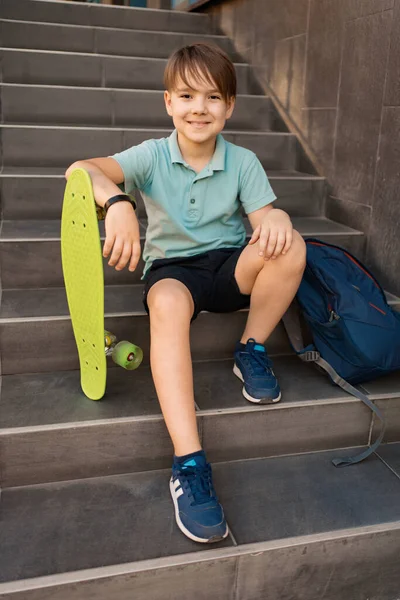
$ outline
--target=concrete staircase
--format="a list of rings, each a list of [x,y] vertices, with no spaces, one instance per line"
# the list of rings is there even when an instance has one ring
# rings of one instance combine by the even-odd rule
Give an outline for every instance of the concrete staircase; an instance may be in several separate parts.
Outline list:
[[[0,341],[2,380],[0,404],[0,461],[2,494],[0,504],[0,597],[15,600],[147,599],[152,600],[394,600],[400,597],[400,405],[400,378],[398,374],[362,386],[389,419],[385,443],[373,458],[349,469],[334,469],[331,458],[367,445],[376,432],[370,410],[329,383],[326,377],[294,357],[280,325],[267,343],[282,387],[283,401],[278,406],[254,407],[243,399],[240,382],[232,374],[232,349],[244,326],[247,310],[225,315],[202,313],[192,327],[192,347],[198,420],[203,444],[213,465],[215,484],[229,521],[230,537],[220,545],[203,547],[185,538],[176,527],[168,488],[172,448],[160,411],[149,368],[149,323],[141,302],[140,273],[117,272],[106,266],[106,328],[141,345],[146,357],[142,368],[132,373],[110,367],[107,394],[101,402],[87,401],[80,389],[77,357],[63,287],[60,257],[60,219],[65,167],[78,158],[108,155],[149,138],[169,135],[172,125],[163,108],[162,75],[167,56],[175,47],[198,40],[213,40],[235,59],[239,82],[237,109],[224,134],[227,139],[256,151],[279,198],[277,205],[289,212],[299,232],[343,245],[363,258],[364,234],[324,218],[325,179],[316,174],[293,135],[289,133],[228,38],[212,30],[208,16],[47,0],[0,0],[1,64],[1,203],[0,264],[1,274]],[[140,201],[140,217],[144,239],[147,217]],[[391,304],[400,307],[400,300],[389,295]]]

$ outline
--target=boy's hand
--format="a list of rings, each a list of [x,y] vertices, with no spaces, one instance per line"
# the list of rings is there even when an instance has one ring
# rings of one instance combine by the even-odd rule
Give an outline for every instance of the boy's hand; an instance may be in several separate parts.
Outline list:
[[[248,244],[254,244],[259,238],[259,255],[264,256],[264,260],[275,259],[281,254],[285,255],[291,247],[293,235],[293,227],[290,219],[287,213],[279,209],[271,209],[260,224],[256,228]]]
[[[105,221],[106,237],[103,249],[103,255],[106,259],[111,253],[111,257],[108,263],[110,266],[114,266],[117,271],[122,270],[129,262],[129,271],[134,271],[138,263],[141,253],[139,223],[131,204],[127,202],[119,202],[114,204],[108,209]]]

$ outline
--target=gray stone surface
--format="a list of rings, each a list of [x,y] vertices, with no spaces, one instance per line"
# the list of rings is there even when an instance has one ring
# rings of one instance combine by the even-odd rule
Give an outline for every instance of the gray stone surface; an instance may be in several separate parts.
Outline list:
[[[400,444],[398,443],[396,444],[387,444],[383,445],[378,449],[377,453],[390,467],[397,475],[400,480]]]
[[[172,121],[166,111],[162,91],[95,89],[84,89],[76,87],[50,87],[6,84],[0,87],[2,108],[3,122],[14,123],[94,125],[139,127],[172,127]],[[226,125],[227,129],[239,129],[264,131],[271,128],[272,118],[272,108],[270,99],[262,96],[238,96],[234,112]]]
[[[400,282],[399,278],[400,266],[400,253],[398,249],[398,229],[396,225],[399,221],[400,215],[400,205],[398,201],[399,177],[400,129],[400,107],[384,109],[379,153],[380,159],[377,171],[376,185],[373,206],[373,210],[367,252],[367,259],[370,266],[385,287],[394,293],[400,294]]]
[[[63,279],[61,263],[60,234],[60,220],[25,221],[4,221],[0,238],[0,265],[2,273],[3,289],[11,288],[15,289],[49,287],[58,287],[63,286]],[[341,245],[353,251],[361,260],[362,256],[363,235],[359,232],[348,227],[324,218],[312,217],[292,217],[293,225],[296,230],[305,237],[315,237]],[[118,271],[107,265],[107,259],[103,259],[106,284],[121,284],[138,283],[143,271],[143,263],[141,258],[136,271],[132,273],[127,270]],[[249,237],[252,229],[248,219],[244,219],[244,224]],[[141,243],[144,244],[145,226],[144,220],[141,231]]]
[[[301,121],[301,109],[304,104],[304,76],[306,44],[306,34],[290,38],[277,41],[275,46],[276,52],[275,56],[274,69],[270,80],[272,88],[285,112],[289,114],[297,121]]]
[[[376,404],[380,409],[384,416],[386,421],[386,427],[384,439],[385,442],[396,442],[400,441],[400,392],[396,398],[381,400],[376,400]],[[376,439],[381,430],[381,426],[378,420],[374,418],[374,425],[372,431],[372,439]]]
[[[51,174],[52,169],[43,169],[38,173],[29,174],[28,169],[23,167],[14,174],[0,174],[0,190],[3,212],[3,219],[8,221],[53,220],[60,219],[62,212],[62,204],[66,181],[64,175],[65,169],[60,168],[57,173]],[[310,182],[309,187],[311,188],[310,211],[315,210],[318,203],[321,184]],[[137,202],[136,214],[142,219],[146,215],[143,202],[137,190],[134,194]],[[306,194],[306,185],[299,186],[303,194]]]
[[[393,600],[397,598],[399,589],[398,558],[400,547],[400,530],[393,530],[349,536],[343,535],[337,539],[332,539],[313,541],[285,548],[277,548],[270,551],[240,557],[239,561],[236,599],[256,600],[270,598],[287,598],[291,600],[320,600],[322,596],[326,600],[339,600],[344,598],[354,600]],[[308,513],[308,505],[303,512]]]
[[[1,478],[2,488],[30,485],[36,483],[104,476],[121,473],[145,471],[169,467],[173,453],[171,441],[162,416],[144,419],[127,418],[119,420],[108,420],[66,426],[54,426],[46,428],[1,432],[0,437],[1,461]]]
[[[353,530],[350,537],[344,532],[335,536],[323,536],[319,539],[306,537],[299,543],[288,542],[256,547],[240,554],[228,548],[222,557],[202,558],[201,562],[192,561],[162,564],[144,563],[142,569],[129,565],[114,572],[103,573],[101,578],[93,578],[88,575],[77,581],[67,578],[53,577],[46,587],[38,589],[29,584],[0,584],[0,597],[10,600],[80,600],[84,597],[93,600],[107,600],[111,597],[121,600],[131,600],[133,592],[138,600],[185,600],[196,593],[199,600],[207,600],[215,594],[219,600],[258,600],[269,597],[284,598],[289,592],[291,600],[320,600],[322,590],[327,600],[337,600],[344,597],[356,600],[394,600],[398,590],[398,555],[400,544],[399,527],[389,528],[385,530]],[[12,587],[15,591],[9,594],[4,590]],[[175,589],[176,578],[179,577],[179,588]]]
[[[351,22],[346,25],[343,55],[343,63],[339,101],[338,125],[334,159],[335,195],[342,199],[369,205],[372,203],[375,166],[381,120],[383,90],[390,32],[393,14],[389,11]],[[361,65],[368,65],[368,69],[364,69]]]
[[[7,374],[33,372],[47,372],[57,370],[71,370],[79,368],[78,358],[69,317],[39,320],[39,319],[3,322],[0,326],[0,345],[2,357],[2,373]],[[105,328],[112,331],[121,339],[130,339],[136,341],[142,347],[145,354],[144,364],[148,363],[149,349],[149,325],[147,316],[143,313],[136,316],[135,320],[128,316],[105,317]],[[207,353],[204,345],[207,340],[203,339],[203,345],[198,341],[203,355]],[[41,348],[38,354],[37,348]]]
[[[332,2],[328,0],[323,0],[310,3],[310,17],[308,31],[307,64],[305,92],[305,107],[336,107],[340,72],[340,65],[342,41],[342,20],[343,2]]]
[[[0,50],[2,75],[2,81],[6,83],[16,83],[58,85],[80,85],[84,86],[128,88],[132,89],[163,90],[163,74],[167,60],[161,59],[120,56],[113,56],[66,52],[60,52],[24,50],[8,48]],[[237,63],[235,67],[237,76],[238,94],[260,93],[260,88],[256,86],[251,72],[248,65]]]
[[[54,371],[47,373],[22,374],[3,376],[0,406],[0,421],[3,428],[27,427],[63,423],[68,423],[130,417],[139,417],[162,414],[161,413],[149,366],[142,365],[139,369],[131,372],[115,368],[110,363],[107,375],[107,390],[103,401],[91,401],[85,397],[81,389],[79,371]],[[204,380],[200,375],[196,379]],[[199,371],[195,368],[195,374]]]
[[[4,20],[0,22],[0,36],[3,47],[12,48],[39,49],[48,50],[48,49],[79,52],[93,52],[95,34],[95,30],[91,28],[78,26],[74,27],[65,25],[40,23],[33,24],[25,21],[6,21]]]
[[[227,37],[221,36],[213,36],[190,34],[168,33],[156,31],[143,31],[115,30],[103,28],[97,28],[95,31],[95,37],[94,48],[97,53],[107,54],[133,56],[147,56],[157,58],[167,58],[173,51],[182,46],[197,42],[204,42],[204,41],[218,45],[230,55],[232,60],[243,63],[243,59],[235,53],[232,43]]]
[[[320,109],[303,109],[301,116],[303,131],[310,146],[318,158],[320,162],[324,175],[329,179],[332,175],[333,163],[333,156],[337,110],[335,109]],[[320,84],[317,89],[324,89]]]
[[[136,600],[185,600],[196,595],[198,600],[208,600],[215,594],[219,600],[232,600],[235,586],[236,562],[236,557],[229,558],[211,558],[200,561],[185,561],[184,565],[171,563],[162,569],[157,564],[148,569],[130,569],[129,565],[121,574],[97,578],[84,579],[75,583],[58,584],[54,581],[53,585],[45,588],[21,591],[12,594],[13,600],[83,600],[108,600],[112,597],[116,600],[132,600],[133,593]],[[8,594],[3,595],[0,583],[0,597],[4,600],[9,600]],[[179,587],[175,584],[179,580]]]
[[[372,207],[358,202],[353,202],[349,200],[344,200],[328,195],[326,203],[326,216],[335,221],[357,228],[366,233],[368,233],[372,211]]]
[[[107,156],[119,151],[128,146],[124,142],[124,133],[122,129],[64,127],[66,128],[49,127],[43,128],[39,127],[11,126],[2,126],[1,131],[3,154],[3,165],[15,167],[57,167],[65,169],[74,161],[95,156]],[[144,129],[141,135],[135,137],[142,137],[141,142],[152,135]],[[170,134],[170,129],[165,132],[160,132],[159,137]]]
[[[203,417],[203,443],[208,452],[210,460],[219,462],[245,458],[256,458],[260,456],[272,456],[302,452],[308,452],[330,448],[344,448],[350,446],[367,444],[371,415],[369,409],[359,403],[348,403],[341,405],[316,403],[313,407],[300,406],[290,407],[289,411],[283,403],[263,410],[225,415],[223,419],[212,415]],[[321,429],[329,427],[329,437],[321,436]],[[348,451],[336,450],[338,456],[347,455]]]
[[[230,54],[233,60],[244,62],[241,58],[235,54],[232,44],[227,37],[207,34],[184,33],[159,31],[147,31],[75,25],[61,25],[57,23],[36,23],[21,21],[9,21],[2,20],[0,24],[0,31],[3,47],[64,51],[87,52],[127,56],[136,56],[160,58],[167,58],[175,49],[187,44],[202,41],[212,42],[221,47]]]
[[[326,376],[318,371],[314,366],[304,363],[296,356],[276,356],[273,361],[274,372],[279,380],[282,393],[282,401],[270,409],[285,407],[290,403],[309,402],[332,399],[349,399],[348,395],[342,391],[340,387],[334,386]],[[235,376],[231,376],[233,366],[232,361],[227,360],[219,363],[213,369],[211,363],[207,368],[206,375],[199,382],[198,393],[195,397],[200,410],[214,410],[235,408],[249,408],[265,410],[265,406],[261,407],[246,401],[242,394],[243,383]]]
[[[400,517],[400,505],[397,500],[400,490],[400,482],[375,456],[353,468],[336,469],[330,462],[337,455],[337,451],[306,455],[227,463],[215,466],[215,484],[217,488],[234,536],[239,544],[270,540],[394,521],[398,521]]]
[[[168,487],[170,470],[155,472],[57,484],[37,486],[24,489],[9,490],[2,495],[2,581],[20,579],[81,569],[198,551],[200,547],[181,533],[175,523],[173,506]],[[29,527],[31,544],[20,544]],[[233,544],[228,537],[221,545],[226,547]]]
[[[39,173],[30,175],[25,168],[21,167],[15,174],[0,175],[0,190],[3,212],[3,219],[8,220],[55,220],[60,218],[65,184],[65,179],[62,174],[64,170],[60,168],[59,173],[51,175],[51,169],[44,169]],[[317,216],[322,213],[325,200],[326,186],[324,179],[301,173],[288,171],[268,171],[268,176],[272,187],[277,197],[276,206],[286,211],[292,216]],[[143,202],[138,191],[135,195],[138,205],[137,213],[142,219],[146,215]]]
[[[181,535],[173,521],[172,507],[167,488],[169,469],[163,471],[30,487],[32,488],[5,490],[3,497],[3,517],[8,531],[3,546],[6,568],[2,576],[5,580],[77,569],[76,565],[95,566],[193,551],[200,548]],[[396,501],[400,482],[376,457],[353,469],[335,469],[329,462],[334,453],[330,452],[310,455],[221,464],[214,467],[214,480],[232,531],[241,543],[246,540],[270,540],[337,530],[346,527],[359,527],[399,520],[399,507]],[[247,589],[247,596],[252,598],[266,575],[242,579],[243,575],[238,580],[239,590]],[[242,555],[242,567],[260,564],[266,554],[259,552],[253,555]],[[31,524],[31,544],[20,546],[18,532],[26,530],[28,519]],[[279,570],[263,569],[277,583]],[[147,503],[148,494],[152,494],[158,510]],[[285,558],[288,569],[293,566],[292,560]],[[121,530],[129,530],[130,534],[121,536]],[[288,510],[282,511],[282,497]],[[44,543],[52,551],[44,553]],[[307,561],[303,546],[302,561]],[[247,494],[250,485],[253,493]],[[148,534],[154,527],[154,535]],[[119,511],[113,510],[118,503]],[[390,541],[389,531],[385,537]],[[321,558],[327,554],[320,551]]]
[[[143,365],[133,373],[114,368],[108,368],[107,392],[103,401],[99,402],[90,401],[84,397],[80,387],[78,371],[61,371],[46,373],[3,375],[0,406],[0,422],[3,428],[27,427],[60,423],[91,421],[110,418],[119,418],[160,414],[160,410],[149,367]],[[239,409],[245,411],[256,411],[265,409],[249,402],[242,396],[242,385],[233,373],[233,348],[230,359],[199,362],[194,362],[193,369],[195,399],[199,410]],[[290,410],[289,404],[308,403],[311,413],[314,405],[320,400],[330,402],[339,400],[344,401],[352,400],[340,388],[332,385],[326,377],[314,368],[304,364],[296,356],[274,357],[274,368],[281,386],[283,398],[281,406]],[[113,367],[111,360],[108,367]],[[338,413],[341,406],[337,405]]]
[[[391,34],[391,48],[388,66],[385,96],[384,101],[386,105],[400,105],[400,4],[399,0],[396,0],[393,18],[393,26]]]
[[[44,287],[58,287],[63,285],[60,244],[59,239],[51,241],[18,241],[2,244],[0,248],[0,261],[3,286],[16,289]],[[130,284],[139,282],[144,266],[141,258],[135,272],[130,272],[126,269],[118,272],[107,264],[107,259],[102,259],[105,270],[105,284]]]
[[[42,84],[51,85],[70,85],[97,86],[101,85],[102,69],[102,57],[80,53],[68,53],[44,51],[33,51],[14,49],[4,49],[0,51],[1,59],[2,82],[9,83]]]
[[[48,288],[30,289],[28,294],[25,290],[3,290],[0,318],[4,320],[17,319],[35,319],[64,317],[68,315],[67,301],[64,287],[59,288]],[[107,316],[119,314],[132,316],[144,314],[144,310],[142,302],[143,284],[138,284],[120,285],[105,286],[104,299],[104,309]]]
[[[207,15],[178,13],[171,11],[158,11],[134,8],[115,7],[106,5],[96,6],[75,3],[35,1],[27,0],[20,0],[16,3],[11,0],[1,0],[0,13],[3,18],[10,19],[55,23],[61,22],[69,24],[99,26],[110,28],[126,28],[146,30],[164,30],[197,33],[209,33],[211,25]]]
[[[5,321],[0,324],[0,345],[2,356],[2,374],[8,374],[78,369],[79,365],[69,317],[10,321]],[[230,358],[235,344],[242,334],[247,316],[246,310],[222,314],[202,312],[193,324],[191,330],[191,340],[192,356],[194,360]],[[149,355],[149,320],[143,309],[142,314],[137,314],[134,319],[130,316],[120,315],[105,317],[105,328],[115,333],[119,339],[132,340],[142,347],[145,355],[143,363],[148,365]],[[282,326],[278,325],[268,340],[267,347],[271,354],[286,354],[290,352],[290,347]],[[40,354],[36,351],[40,347]]]
[[[148,139],[165,137],[171,134],[172,126],[167,129],[149,129],[142,128],[132,129],[71,127],[67,126],[60,128],[49,126],[45,128],[30,126],[1,126],[0,130],[3,146],[3,166],[8,167],[44,167],[65,169],[76,160],[100,156],[107,156]],[[297,163],[297,150],[295,136],[283,133],[268,132],[262,133],[254,132],[238,133],[227,130],[223,135],[227,140],[255,151],[266,170],[295,170]]]

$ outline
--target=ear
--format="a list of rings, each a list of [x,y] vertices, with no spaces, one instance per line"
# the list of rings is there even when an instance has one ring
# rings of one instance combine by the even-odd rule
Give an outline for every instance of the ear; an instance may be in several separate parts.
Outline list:
[[[235,97],[231,97],[227,102],[226,117],[226,119],[229,119],[232,115],[235,105]]]
[[[166,110],[168,114],[168,115],[172,116],[171,99],[171,95],[169,91],[165,90],[164,93],[164,98]]]

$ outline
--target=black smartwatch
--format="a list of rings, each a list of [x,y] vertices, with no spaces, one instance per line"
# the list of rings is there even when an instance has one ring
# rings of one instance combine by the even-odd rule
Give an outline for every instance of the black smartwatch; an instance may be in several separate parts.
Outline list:
[[[136,203],[131,197],[126,194],[118,194],[108,199],[104,206],[105,211],[107,212],[110,206],[117,202],[124,201],[125,201],[129,202],[132,206],[135,211],[136,209]]]

